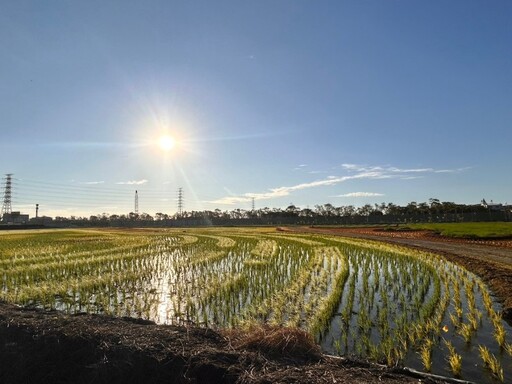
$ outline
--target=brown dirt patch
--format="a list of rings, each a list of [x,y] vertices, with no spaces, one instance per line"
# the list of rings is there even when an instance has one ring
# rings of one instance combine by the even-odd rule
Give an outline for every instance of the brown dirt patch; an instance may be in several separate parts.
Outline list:
[[[257,383],[407,383],[418,382],[417,378],[403,372],[353,360],[332,358],[311,350],[311,345],[302,346],[305,335],[295,331],[265,329],[245,337],[240,333],[230,338],[210,329],[155,325],[151,322],[94,315],[66,315],[62,313],[20,308],[0,302],[0,382],[5,384],[16,383],[242,383],[252,384]],[[423,383],[441,383],[445,381],[422,378]]]

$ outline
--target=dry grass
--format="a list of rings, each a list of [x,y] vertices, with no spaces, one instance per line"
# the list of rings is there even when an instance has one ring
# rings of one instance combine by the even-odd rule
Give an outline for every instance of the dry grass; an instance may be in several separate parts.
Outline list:
[[[281,357],[309,361],[321,359],[321,352],[319,347],[315,342],[312,336],[303,330],[296,328],[271,326],[267,325],[252,325],[245,328],[235,329],[231,329],[223,331],[224,335],[235,349],[245,349],[259,352],[267,356],[274,357]]]

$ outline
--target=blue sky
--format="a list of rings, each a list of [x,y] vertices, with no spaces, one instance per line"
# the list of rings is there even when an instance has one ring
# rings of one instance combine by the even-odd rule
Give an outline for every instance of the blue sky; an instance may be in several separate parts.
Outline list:
[[[512,180],[510,176],[512,132],[512,1],[340,1],[268,1],[83,1],[1,1],[0,6],[0,173],[14,173],[13,209],[33,214],[35,204],[40,203],[40,214],[70,216],[133,211],[134,190],[138,190],[140,211],[175,213],[177,189],[183,187],[185,210],[250,208],[253,197],[257,207],[311,206],[327,203],[341,205],[389,202],[400,204],[432,198],[463,203],[477,203],[482,199],[512,203]],[[160,136],[172,135],[177,143],[171,151],[164,151],[156,145]]]

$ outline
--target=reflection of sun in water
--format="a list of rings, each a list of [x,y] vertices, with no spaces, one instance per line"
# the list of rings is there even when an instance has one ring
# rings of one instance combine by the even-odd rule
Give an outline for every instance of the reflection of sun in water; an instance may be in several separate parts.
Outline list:
[[[160,137],[158,143],[160,148],[165,151],[169,151],[173,149],[175,145],[175,140],[172,136],[166,135]]]

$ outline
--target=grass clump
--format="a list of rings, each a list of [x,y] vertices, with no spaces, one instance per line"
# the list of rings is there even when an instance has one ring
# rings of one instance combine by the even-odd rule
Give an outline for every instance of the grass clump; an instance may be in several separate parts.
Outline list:
[[[321,351],[311,335],[305,331],[298,328],[284,327],[265,325],[251,325],[244,328],[224,330],[224,334],[228,339],[233,347],[239,349],[246,349],[259,352],[267,356],[277,358],[282,357],[306,361],[317,360],[321,359]]]

